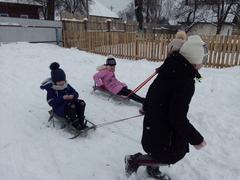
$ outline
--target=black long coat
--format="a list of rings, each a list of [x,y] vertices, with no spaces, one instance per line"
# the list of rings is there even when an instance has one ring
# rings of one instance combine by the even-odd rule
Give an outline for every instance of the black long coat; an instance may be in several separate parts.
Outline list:
[[[183,56],[178,53],[174,53],[164,61],[163,65],[158,68],[158,75],[149,88],[143,108],[145,112],[143,127],[142,143],[143,149],[155,159],[167,164],[173,164],[182,159],[189,150],[189,143],[193,145],[198,145],[203,141],[203,137],[201,135],[193,126],[189,121],[187,117],[187,113],[189,108],[189,104],[194,93],[195,87],[195,77],[201,77],[198,72]]]

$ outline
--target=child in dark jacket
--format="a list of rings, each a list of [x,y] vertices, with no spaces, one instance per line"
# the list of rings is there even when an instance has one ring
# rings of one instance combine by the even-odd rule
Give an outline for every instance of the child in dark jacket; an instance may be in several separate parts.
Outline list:
[[[71,85],[67,83],[66,78],[65,72],[61,69],[59,67],[61,66],[56,62],[55,62],[50,65],[51,73],[51,78],[46,79],[41,85],[40,88],[47,91],[47,101],[48,103],[52,108],[55,114],[68,120],[72,121],[74,127],[78,129],[82,129],[86,127],[86,123],[84,122],[84,118],[85,102],[82,100],[78,99],[79,95],[75,89],[71,87]]]

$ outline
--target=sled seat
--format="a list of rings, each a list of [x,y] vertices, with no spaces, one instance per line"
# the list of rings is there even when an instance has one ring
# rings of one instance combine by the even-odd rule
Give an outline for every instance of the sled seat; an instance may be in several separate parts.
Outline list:
[[[54,128],[55,126],[55,122],[57,122],[61,123],[62,127],[61,129],[67,128],[68,129],[69,129],[74,132],[74,133],[79,131],[79,129],[77,129],[72,125],[74,122],[75,121],[71,121],[66,118],[58,116],[53,110],[54,109],[52,109],[48,111],[49,115],[50,115],[48,121],[48,122],[52,122]],[[93,122],[88,120],[88,119],[85,118],[84,120],[85,120],[87,126],[89,124],[91,126],[96,126]]]
[[[50,116],[48,120],[48,122],[52,122],[53,126],[54,127],[55,127],[55,123],[58,122],[61,124],[61,128],[59,129],[66,129],[64,128],[68,129],[74,133],[78,132],[80,130],[77,130],[72,124],[75,122],[70,121],[67,119],[63,117],[58,116],[52,109],[48,111],[48,112]]]
[[[50,122],[52,122],[54,128],[55,126],[55,122],[60,122],[62,126],[60,129],[66,129],[72,133],[74,135],[68,139],[74,139],[79,136],[83,136],[83,137],[87,136],[87,132],[90,130],[96,130],[96,124],[86,119],[85,120],[87,124],[88,122],[88,126],[85,127],[87,128],[81,129],[76,129],[72,124],[75,122],[70,121],[66,118],[58,116],[52,109],[48,111],[50,116],[48,120]]]
[[[102,93],[107,96],[108,96],[108,100],[111,99],[121,100],[119,101],[123,100],[127,100],[128,102],[129,98],[126,96],[118,95],[114,94],[111,92],[103,88],[96,86],[96,84],[94,84],[92,88],[93,88],[92,94],[96,92],[97,91],[101,92]]]

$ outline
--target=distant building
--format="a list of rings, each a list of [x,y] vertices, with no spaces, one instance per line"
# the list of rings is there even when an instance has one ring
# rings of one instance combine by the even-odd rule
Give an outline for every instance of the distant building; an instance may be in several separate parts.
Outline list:
[[[188,33],[190,35],[194,34],[207,35],[215,35],[217,30],[216,24],[215,26],[214,23],[204,22],[197,22],[195,23],[194,23]],[[222,35],[232,35],[234,26],[232,23],[224,23],[222,29],[220,33]],[[180,30],[181,29],[183,30],[187,29],[188,26],[187,26],[186,22],[178,22],[181,26]]]
[[[186,6],[191,6],[195,5],[196,2],[198,7],[197,11],[191,14],[190,13],[183,15],[185,16],[180,17],[176,20],[178,24],[182,25],[181,26],[181,29],[189,31],[188,32],[188,34],[194,34],[211,35],[215,35],[217,32],[217,28],[218,22],[217,13],[211,7],[211,5],[219,5],[220,0],[185,0],[186,10],[188,7]],[[236,23],[234,23],[235,16],[231,13],[228,13],[226,18],[224,22],[222,24],[221,30],[219,33],[222,35],[231,35],[236,32],[235,27]],[[228,4],[232,2],[229,0],[225,0],[226,4]],[[237,5],[232,5],[232,9],[235,6]],[[189,22],[185,21],[189,20]]]
[[[233,33],[231,34],[236,35],[240,35],[240,24],[236,26],[235,25],[233,29]]]
[[[0,2],[0,17],[7,17],[24,18],[35,19],[39,19],[39,9],[43,7],[39,5],[25,4],[18,3],[4,2]]]
[[[88,20],[91,21],[105,21],[109,19],[110,19],[116,22],[117,21],[121,21],[121,18],[115,13],[100,3],[96,0],[92,0],[91,4],[89,4],[89,13]],[[86,17],[87,16],[82,15],[79,13],[74,13],[74,14],[64,11],[62,11],[61,14],[61,18],[64,19],[74,19],[72,18],[78,19],[82,19]]]

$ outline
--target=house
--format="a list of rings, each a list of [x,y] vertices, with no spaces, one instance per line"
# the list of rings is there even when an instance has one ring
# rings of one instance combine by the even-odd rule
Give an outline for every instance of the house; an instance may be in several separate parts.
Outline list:
[[[236,35],[240,35],[240,24],[236,26],[235,25],[233,29],[233,33],[231,34]]]
[[[8,2],[10,1],[6,1],[0,0],[0,17],[7,17],[24,18],[35,19],[39,19],[39,9],[43,7],[39,5],[30,4],[18,3],[14,1]]]
[[[92,18],[92,19],[96,20],[105,19],[103,20],[109,19],[113,19],[115,20],[120,19],[118,15],[114,12],[109,9],[96,0],[93,0],[91,6],[90,4],[89,14]]]
[[[92,1],[89,5],[89,13],[88,20],[91,21],[107,21],[105,20],[110,19],[116,22],[117,21],[121,21],[121,19],[117,14],[106,7],[96,0],[92,0]],[[86,17],[87,16],[82,15],[78,13],[74,13],[74,14],[67,12],[61,12],[61,19],[74,19],[72,18],[78,19],[82,19]]]
[[[202,35],[216,35],[217,28],[215,24],[214,23],[206,22],[195,22],[191,27],[188,32],[189,35],[199,34]],[[226,22],[226,23],[223,24],[220,34],[223,35],[231,35],[233,32],[234,25],[231,23]],[[179,25],[180,23],[180,29],[186,30],[187,28],[188,30],[188,26],[186,22],[178,22]]]

